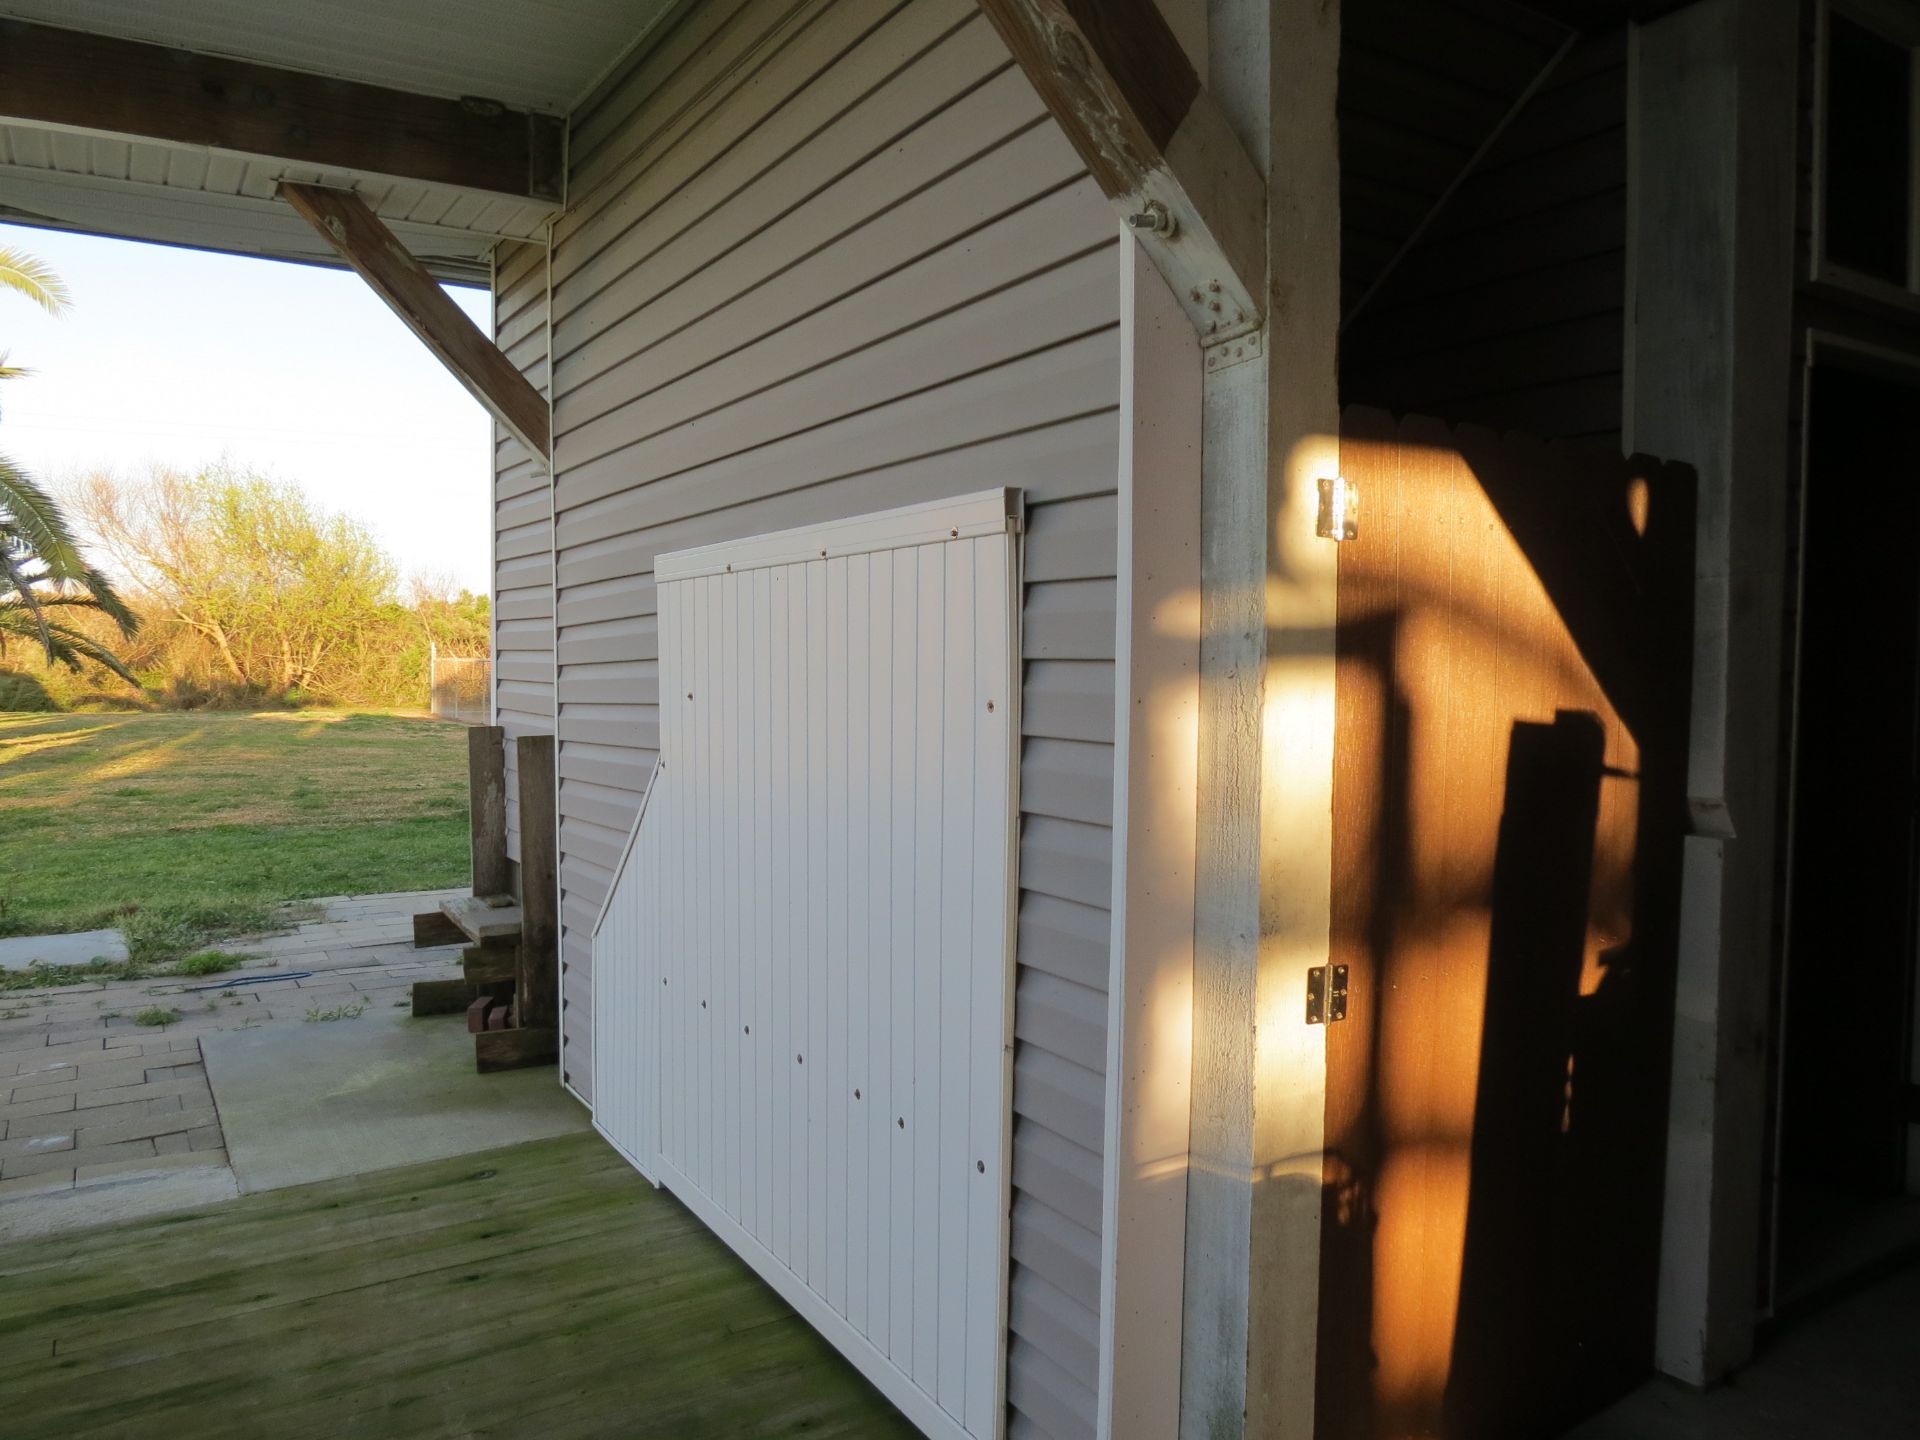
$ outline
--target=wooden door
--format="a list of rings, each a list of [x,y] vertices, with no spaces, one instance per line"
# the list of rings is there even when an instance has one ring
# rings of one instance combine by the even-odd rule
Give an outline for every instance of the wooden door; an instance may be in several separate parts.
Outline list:
[[[1349,1018],[1330,1027],[1317,1435],[1323,1440],[1542,1437],[1635,1381],[1651,1367],[1670,1044],[1691,620],[1691,484],[1684,472],[1356,409],[1343,426],[1343,471],[1360,491],[1360,534],[1340,551],[1333,962],[1350,967]]]

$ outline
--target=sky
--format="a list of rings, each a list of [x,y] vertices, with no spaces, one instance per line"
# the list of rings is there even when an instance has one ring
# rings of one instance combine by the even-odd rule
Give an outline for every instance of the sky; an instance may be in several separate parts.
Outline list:
[[[321,505],[364,521],[406,574],[442,576],[481,595],[489,591],[491,426],[486,414],[358,277],[348,272],[0,224],[0,246],[24,250],[51,265],[67,283],[75,304],[56,318],[10,292],[0,292],[0,351],[35,374],[0,385],[0,452],[43,482],[103,467],[134,478],[156,463],[189,470],[222,459],[298,485]],[[490,302],[482,290],[449,287],[448,292],[485,330]]]

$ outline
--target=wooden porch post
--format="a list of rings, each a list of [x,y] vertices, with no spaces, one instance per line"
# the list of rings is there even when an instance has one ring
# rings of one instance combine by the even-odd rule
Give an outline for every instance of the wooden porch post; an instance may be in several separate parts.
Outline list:
[[[473,727],[468,731],[469,748],[470,820],[473,895],[482,899],[509,894],[511,889],[507,844],[505,757],[505,730],[498,726]]]
[[[1339,0],[1216,0],[1211,6],[1209,86],[1268,181],[1266,327],[1262,352],[1250,361],[1212,349],[1206,378],[1198,885],[1194,986],[1194,1068],[1181,1437],[1311,1437],[1313,1433],[1325,1096],[1325,1029],[1304,1024],[1306,970],[1326,962],[1330,940],[1336,545],[1315,535],[1319,479],[1338,475],[1339,169],[1335,112],[1340,30]]]
[[[1754,0],[1707,0],[1632,32],[1630,56],[1629,304],[1625,448],[1691,463],[1699,477],[1693,712],[1688,784],[1693,833],[1686,839],[1656,1360],[1664,1372],[1697,1385],[1713,1382],[1752,1353],[1759,1275],[1769,1045],[1765,1040],[1774,940],[1782,628],[1786,580],[1795,164],[1796,8]]]
[[[557,819],[556,740],[551,734],[520,735],[516,740],[520,838],[520,889],[522,916],[516,983],[516,1017],[519,1027],[552,1029],[557,1025],[558,947]]]

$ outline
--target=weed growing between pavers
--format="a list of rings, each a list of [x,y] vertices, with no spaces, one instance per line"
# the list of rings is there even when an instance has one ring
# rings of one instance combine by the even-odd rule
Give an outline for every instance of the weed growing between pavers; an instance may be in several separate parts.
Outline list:
[[[173,1009],[154,1006],[149,1006],[137,1012],[134,1018],[137,1025],[149,1027],[161,1027],[178,1022],[181,1018],[180,1012]]]
[[[0,991],[34,990],[105,982],[145,979],[151,973],[147,967],[130,961],[115,961],[97,959],[82,965],[50,965],[36,962],[25,969],[0,971]]]
[[[0,971],[0,991],[50,988],[83,984],[148,979],[171,975],[194,977],[223,973],[238,968],[274,968],[277,961],[261,961],[243,952],[199,949],[208,941],[236,936],[287,933],[299,924],[324,918],[323,908],[308,901],[281,906],[180,906],[167,913],[139,912],[115,916],[128,942],[129,958],[123,961],[100,959],[77,965],[51,965],[37,962],[25,969]]]
[[[199,977],[222,973],[243,967],[253,958],[247,954],[217,950],[209,950],[184,957],[175,963],[172,968],[174,974]]]
[[[250,902],[197,902],[134,908],[117,919],[133,962],[155,965],[194,956],[198,952],[216,954],[228,952],[206,951],[208,942],[285,930],[302,922],[323,918],[324,910],[308,901],[279,906]],[[184,974],[218,973],[185,969]],[[244,957],[235,956],[236,963],[244,963]]]
[[[307,1023],[334,1021],[359,1018],[369,1006],[365,999],[349,1004],[344,1004],[326,1009],[312,1007],[307,1010],[304,1018]]]

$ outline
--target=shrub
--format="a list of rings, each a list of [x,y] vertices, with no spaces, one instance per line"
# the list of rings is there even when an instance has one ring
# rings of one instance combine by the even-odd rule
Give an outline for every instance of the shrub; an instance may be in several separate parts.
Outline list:
[[[0,672],[0,711],[33,712],[55,712],[61,708],[42,682],[34,676],[9,670]]]

